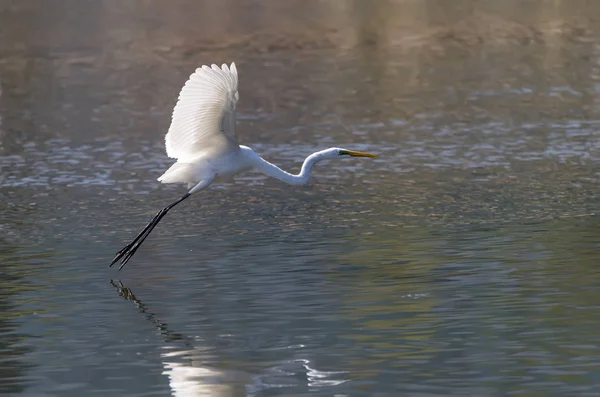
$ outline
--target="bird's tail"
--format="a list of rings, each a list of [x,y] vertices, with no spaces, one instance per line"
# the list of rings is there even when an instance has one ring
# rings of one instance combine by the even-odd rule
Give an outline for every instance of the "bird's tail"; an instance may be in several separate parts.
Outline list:
[[[188,163],[184,163],[176,162],[162,175],[157,179],[159,182],[168,184],[169,183],[187,183],[193,186],[198,182],[193,182],[198,178],[195,178],[194,173],[194,168],[192,164]]]

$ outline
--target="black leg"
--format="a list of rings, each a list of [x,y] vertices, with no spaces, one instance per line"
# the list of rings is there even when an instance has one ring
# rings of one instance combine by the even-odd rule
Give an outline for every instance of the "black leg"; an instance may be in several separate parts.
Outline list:
[[[155,216],[136,237],[133,241],[117,252],[109,267],[111,267],[120,260],[122,259],[119,269],[120,271],[136,252],[147,237],[160,221],[168,212],[168,211],[191,195],[190,193],[187,193],[176,201],[159,211]]]

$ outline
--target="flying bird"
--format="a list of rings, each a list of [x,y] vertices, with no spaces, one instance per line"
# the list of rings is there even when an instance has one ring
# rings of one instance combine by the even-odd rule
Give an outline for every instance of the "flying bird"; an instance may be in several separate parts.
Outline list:
[[[166,152],[169,157],[177,160],[157,181],[164,183],[187,183],[189,191],[181,197],[158,212],[154,217],[136,237],[118,252],[109,266],[121,261],[120,270],[124,267],[162,218],[174,207],[195,193],[205,189],[220,178],[227,178],[239,173],[251,170],[258,171],[292,185],[306,184],[310,180],[312,167],[321,160],[332,159],[345,156],[374,158],[378,155],[340,148],[330,148],[313,153],[305,159],[299,174],[295,175],[287,172],[262,158],[249,147],[238,144],[236,129],[236,105],[239,99],[238,86],[238,75],[235,62],[228,66],[224,63],[220,68],[214,64],[210,67],[206,65],[196,69],[190,76],[180,93],[172,115],[171,124],[165,138]]]

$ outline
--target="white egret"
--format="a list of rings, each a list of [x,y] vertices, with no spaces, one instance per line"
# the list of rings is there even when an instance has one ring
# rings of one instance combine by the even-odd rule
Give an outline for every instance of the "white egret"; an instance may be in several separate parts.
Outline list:
[[[244,171],[255,170],[293,185],[305,184],[310,180],[312,167],[321,160],[332,159],[342,156],[365,157],[378,157],[373,154],[339,148],[331,148],[316,152],[306,158],[299,174],[294,175],[285,171],[263,159],[249,147],[238,144],[236,133],[236,104],[239,98],[238,89],[238,76],[236,66],[234,62],[228,67],[225,63],[220,68],[214,64],[210,67],[205,65],[196,69],[186,82],[179,95],[178,101],[173,111],[171,124],[165,138],[167,156],[178,160],[157,180],[163,183],[187,183],[189,191],[179,199],[160,210],[133,241],[118,251],[110,266],[121,260],[120,270],[131,258],[158,223],[171,209],[194,193],[205,189],[220,177],[226,178]]]

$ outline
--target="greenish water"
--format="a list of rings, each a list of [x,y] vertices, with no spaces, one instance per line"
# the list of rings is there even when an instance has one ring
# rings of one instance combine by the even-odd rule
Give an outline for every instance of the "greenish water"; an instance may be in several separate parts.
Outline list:
[[[28,396],[135,395],[220,396],[507,396],[595,396],[599,394],[600,256],[600,117],[597,98],[600,91],[599,6],[556,2],[423,1],[339,2],[173,1],[169,7],[159,1],[40,1],[0,2],[0,370],[0,394]],[[171,212],[121,273],[107,267],[115,252],[137,233],[156,211],[182,194],[185,187],[159,185],[155,180],[170,164],[162,144],[177,93],[190,72],[200,64],[236,61],[240,73],[239,140],[283,168],[296,170],[311,151],[336,145],[381,154],[379,159],[335,161],[317,165],[313,182],[294,188],[254,173],[198,194]]]

